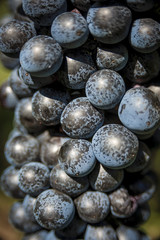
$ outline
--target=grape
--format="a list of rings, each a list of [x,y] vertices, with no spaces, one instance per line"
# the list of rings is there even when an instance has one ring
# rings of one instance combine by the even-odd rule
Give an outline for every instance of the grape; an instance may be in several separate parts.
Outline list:
[[[40,152],[40,158],[42,162],[50,168],[51,168],[55,167],[58,162],[58,157],[60,149],[63,144],[64,143],[70,139],[71,138],[56,136],[58,137],[55,136],[51,137],[47,140],[46,141],[42,141]]]
[[[9,57],[2,53],[0,53],[0,60],[3,66],[8,69],[11,70],[12,70],[18,66],[19,64],[19,59],[17,58],[13,58]]]
[[[96,3],[92,5],[87,14],[87,21],[90,32],[97,40],[103,43],[110,44],[114,44],[119,42],[126,38],[128,34],[131,22],[132,16],[130,9],[124,6],[113,6],[111,5],[107,6],[103,4],[99,3]]]
[[[34,194],[39,193],[48,188],[49,188],[49,170],[44,164],[36,162],[32,162],[22,166],[19,172],[19,185],[20,189],[21,189],[28,194]]]
[[[88,99],[95,107],[106,110],[114,108],[120,101],[123,96],[125,92],[125,84],[122,77],[116,72],[111,70],[105,69],[96,72],[91,75],[88,80],[86,84],[85,91]]]
[[[34,215],[36,220],[43,228],[50,229],[57,229],[55,230],[66,228],[72,220],[74,216],[75,211],[74,204],[71,198],[65,194],[62,193],[56,190],[50,190],[43,191],[38,197],[34,206]]]
[[[81,219],[89,223],[98,223],[106,218],[109,212],[110,206],[110,204],[109,199],[107,195],[101,192],[95,191],[87,191],[74,200],[78,213]]]
[[[30,233],[35,232],[41,229],[41,227],[35,222],[31,221],[27,216],[23,206],[22,203],[19,202],[15,202],[12,206],[9,213],[9,221],[14,227],[20,231],[27,233]]]
[[[23,46],[28,40],[36,35],[36,31],[33,24],[32,23],[17,21],[19,20],[13,20],[3,25],[0,29],[0,50],[7,55],[13,57],[18,57],[20,51]]]
[[[7,160],[9,163],[17,166],[21,166],[28,162],[34,161],[38,160],[39,154],[39,144],[37,140],[33,137],[30,135],[20,135],[12,138],[7,141],[5,147],[5,156]]]
[[[14,109],[18,102],[18,98],[17,97],[10,86],[9,80],[6,81],[1,85],[0,90],[0,102],[1,106],[3,106],[5,108],[10,109]]]
[[[30,98],[25,98],[21,100],[20,100],[16,107],[14,114],[14,125],[20,130],[24,129],[23,130],[29,133],[38,133],[45,129],[45,126],[41,124],[33,117],[32,112],[32,99]]]
[[[26,15],[27,15],[37,24],[43,26],[49,26],[51,25],[54,18],[61,13],[66,11],[67,7],[67,3],[66,0],[53,0],[55,1],[49,0],[37,0],[36,2],[33,0],[22,0],[22,3],[23,9]]]
[[[91,0],[71,0],[71,1],[73,5],[74,6],[79,9],[86,12],[87,10],[88,12],[88,10],[91,5]]]
[[[53,230],[49,232],[45,240],[60,240],[55,234],[55,232]]]
[[[122,169],[118,170],[107,169],[107,168],[102,165],[98,163],[97,164],[96,166],[89,176],[89,181],[92,188],[97,191],[105,192],[109,192],[116,189],[122,183],[124,175],[124,171]]]
[[[87,98],[85,97],[80,97],[72,101],[67,105],[62,113],[60,122],[62,126],[63,131],[69,136],[73,138],[89,138],[93,136],[93,135],[96,131],[98,129],[102,126],[104,119],[103,112],[99,111],[91,105]]]
[[[130,34],[130,43],[131,45],[136,51],[144,53],[148,53],[152,52],[156,50],[160,47],[160,24],[156,21],[150,18],[142,18],[140,19],[136,19],[133,23]]]
[[[27,86],[22,80],[19,76],[18,69],[19,68],[15,68],[12,72],[10,78],[9,77],[10,85],[11,87],[14,92],[19,98],[23,98],[30,97],[33,95],[34,91]]]
[[[103,69],[105,68],[110,69],[116,71],[118,71],[124,68],[127,63],[128,59],[128,51],[124,44],[119,44],[107,47],[107,46],[103,44],[99,44],[98,48],[97,46],[96,62],[99,69]]]
[[[69,140],[63,144],[60,150],[58,160],[60,167],[69,175],[73,177],[82,177],[89,174],[93,169],[96,163],[96,161],[92,146],[92,145],[89,141],[81,139],[72,139],[70,140]]]
[[[110,201],[111,205],[111,212],[113,216],[120,218],[126,218],[132,215],[136,210],[138,206],[138,205],[135,198],[134,200],[134,197],[130,196],[126,188],[120,187],[122,188],[120,188],[116,190],[112,193],[109,196]]]
[[[1,177],[1,188],[6,195],[13,198],[24,198],[25,194],[19,187],[18,184],[18,176],[19,170],[13,167],[14,166],[9,166],[11,167],[6,168],[2,174]]]
[[[89,186],[88,178],[87,177],[79,178],[76,177],[76,178],[71,177],[64,172],[60,167],[58,164],[51,170],[50,177],[50,184],[54,190],[55,189],[56,189],[62,192],[63,192],[71,197],[76,197],[87,190]]]
[[[41,123],[42,124],[50,126],[51,125],[55,125],[59,124],[61,115],[63,110],[69,101],[70,99],[70,97],[68,93],[63,91],[55,90],[52,88],[43,88],[38,91],[36,91],[32,98],[32,113],[35,119]]]
[[[35,221],[34,212],[33,214],[33,209],[36,199],[36,198],[29,196],[31,195],[26,195],[23,201],[23,207],[27,216],[29,216],[27,217],[33,221]]]
[[[18,6],[22,3],[22,0],[8,0],[9,7],[10,7],[12,11],[15,11]]]
[[[117,231],[117,235],[119,240],[129,240],[127,239],[134,240],[141,240],[139,232],[133,228],[127,227],[122,225],[115,231]]]
[[[72,89],[83,89],[90,75],[96,71],[96,67],[93,60],[91,55],[83,48],[84,49],[77,49],[75,53],[75,50],[70,50],[66,51],[63,64],[62,65],[58,73],[58,77],[59,79],[62,83],[65,86]]]
[[[153,8],[154,4],[154,0],[127,0],[127,3],[130,8],[137,12],[144,12],[149,10]]]
[[[120,119],[124,126],[126,127],[135,133],[140,134],[147,134],[151,133],[158,128],[160,120],[160,110],[159,101],[155,94],[150,90],[146,88],[142,87],[136,87],[138,88],[133,88],[127,91],[124,96],[119,106],[118,113]]]
[[[138,147],[139,145],[137,137],[131,132],[126,128],[120,125],[116,124],[109,124],[102,127],[97,131],[93,137],[92,141],[93,149],[95,155],[98,161],[106,167],[116,169],[124,168],[132,164],[135,160],[138,151]]]
[[[94,239],[99,240],[117,240],[116,232],[115,231],[110,225],[106,224],[98,226],[93,226],[88,224],[85,232],[84,240],[96,240]]]
[[[25,235],[22,240],[46,240],[48,233],[47,231],[43,230],[37,232],[36,233],[30,234]]]
[[[85,43],[88,37],[89,33],[88,26],[87,28],[87,23],[85,19],[82,15],[74,12],[66,12],[62,14],[61,14],[55,18],[52,24],[51,30],[51,34],[54,39],[63,47],[68,48],[70,49],[79,47]]]
[[[23,69],[28,72],[32,75],[38,77],[47,77],[51,75],[57,71],[60,67],[62,63],[63,57],[62,50],[59,44],[52,38],[47,36],[40,35],[30,39],[30,40],[25,43],[20,53],[20,62]]]

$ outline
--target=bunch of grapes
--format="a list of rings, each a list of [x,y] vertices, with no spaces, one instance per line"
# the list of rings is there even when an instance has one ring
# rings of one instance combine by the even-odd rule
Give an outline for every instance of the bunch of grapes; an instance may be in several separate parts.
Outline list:
[[[147,240],[151,238],[138,229],[140,225],[147,221],[150,215],[150,210],[148,202],[155,192],[156,184],[156,177],[150,169],[151,155],[149,143],[154,141],[154,137],[160,125],[160,85],[158,81],[160,69],[160,25],[158,21],[157,4],[155,0],[107,0],[27,0],[17,1],[13,0],[9,2],[15,16],[1,20],[0,39],[1,61],[6,67],[13,70],[10,77],[0,88],[0,97],[2,106],[14,110],[14,129],[10,134],[5,146],[5,157],[10,165],[1,176],[1,187],[5,194],[20,200],[11,207],[9,215],[9,222],[17,229],[24,232],[23,240],[55,240],[60,239],[109,240]]]

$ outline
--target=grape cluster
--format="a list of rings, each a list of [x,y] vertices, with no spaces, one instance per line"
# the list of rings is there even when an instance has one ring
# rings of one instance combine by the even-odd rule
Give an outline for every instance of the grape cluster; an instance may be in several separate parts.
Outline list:
[[[8,1],[15,16],[6,18],[0,22],[0,38],[1,62],[9,69],[13,69],[10,78],[0,87],[0,101],[2,106],[14,110],[14,129],[10,134],[5,146],[5,157],[10,165],[1,176],[1,188],[7,196],[19,199],[11,208],[9,215],[9,221],[17,229],[24,232],[23,240],[52,240],[57,239],[112,240],[150,240],[149,236],[137,228],[149,219],[150,213],[148,202],[155,192],[156,184],[155,174],[150,170],[151,154],[149,142],[153,140],[160,126],[160,86],[158,82],[160,67],[160,24],[156,10],[156,0],[128,0],[124,1],[110,0],[106,1],[90,0],[28,0],[16,1]]]

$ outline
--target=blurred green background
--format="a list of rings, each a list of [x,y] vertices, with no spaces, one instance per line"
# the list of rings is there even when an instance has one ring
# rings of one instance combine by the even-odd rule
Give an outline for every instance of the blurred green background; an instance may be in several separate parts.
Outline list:
[[[22,234],[11,227],[8,222],[8,212],[12,204],[15,200],[12,199],[7,197],[0,191],[0,240],[20,240],[22,235]],[[154,195],[154,196],[150,202],[151,210],[151,216],[147,223],[143,225],[142,224],[142,229],[150,236],[152,240],[160,240],[160,188],[158,183],[157,191]],[[4,146],[7,139],[9,133],[12,129],[13,113],[13,111],[0,108],[0,154],[1,152],[0,161],[0,175],[1,175],[4,169],[9,165],[6,161],[4,157],[3,150],[4,152]],[[156,171],[159,181],[160,179],[160,149],[154,149],[153,151],[153,155],[152,168]],[[5,69],[0,63],[0,84],[6,80],[10,74],[10,71]],[[1,18],[8,12],[7,1],[8,0],[0,0],[0,18]]]

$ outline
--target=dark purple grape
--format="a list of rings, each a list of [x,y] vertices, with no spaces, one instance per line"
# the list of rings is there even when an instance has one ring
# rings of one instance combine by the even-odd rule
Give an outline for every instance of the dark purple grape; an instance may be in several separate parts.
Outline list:
[[[137,156],[134,162],[130,166],[125,169],[127,172],[131,172],[132,173],[141,171],[146,168],[149,164],[151,159],[151,153],[149,149],[145,143],[141,142],[139,142],[139,148]]]
[[[15,68],[12,72],[9,79],[10,85],[15,94],[20,98],[32,97],[31,96],[33,95],[34,91],[27,86],[19,76],[19,69],[17,68]]]
[[[105,68],[110,69],[116,71],[118,71],[124,68],[127,63],[128,59],[128,51],[124,44],[119,44],[107,47],[107,46],[101,44],[97,47],[96,62],[99,69],[103,69]]]
[[[94,3],[91,7],[88,12],[87,17],[87,21],[90,32],[97,40],[103,43],[110,44],[114,44],[119,42],[123,40],[127,37],[129,30],[132,18],[131,12],[130,9],[124,6],[107,6],[104,4],[98,3]]]
[[[140,19],[136,19],[133,23],[130,34],[130,43],[131,45],[136,51],[144,53],[148,53],[152,52],[156,50],[160,47],[160,24],[156,21],[150,18],[142,18]]]
[[[69,175],[73,177],[82,177],[89,174],[93,169],[96,163],[96,161],[92,146],[92,145],[89,141],[82,139],[72,139],[70,140],[69,140],[63,144],[60,150],[58,159],[60,167]]]
[[[74,216],[75,210],[74,204],[71,198],[65,194],[62,193],[56,190],[50,190],[52,189],[44,191],[37,197],[37,198],[36,202],[34,206],[34,215],[36,220],[43,228],[50,229],[57,229],[55,230],[66,228],[72,220]]]
[[[89,186],[88,178],[87,177],[79,178],[75,178],[71,177],[64,172],[60,167],[58,164],[52,169],[52,170],[50,174],[50,184],[54,190],[55,189],[56,189],[62,192],[63,192],[71,197],[76,197],[87,190]]]
[[[93,149],[95,155],[98,161],[103,165],[109,168],[117,169],[124,168],[132,164],[134,161],[136,157],[138,151],[138,147],[139,145],[137,137],[131,132],[126,128],[118,124],[109,124],[102,127],[97,131],[93,137],[92,141]]]
[[[88,224],[85,232],[84,239],[85,240],[96,240],[94,239],[99,240],[117,240],[117,236],[115,231],[111,225],[107,224],[102,225],[98,226],[94,226],[93,224],[93,226]]]
[[[89,32],[86,20],[83,17],[80,13],[70,12],[66,12],[61,14],[55,18],[52,24],[51,30],[51,34],[54,39],[63,47],[68,48],[70,49],[79,47],[84,44],[87,40],[89,33]]]
[[[18,57],[20,51],[23,46],[28,40],[36,35],[36,31],[33,24],[32,23],[17,21],[19,20],[13,20],[4,25],[0,28],[0,50],[7,55],[13,57]]]
[[[50,26],[55,17],[64,12],[67,10],[67,1],[65,0],[53,0],[55,1],[49,0],[36,0],[36,2],[33,0],[22,0],[22,3],[23,9],[26,15],[27,15],[37,24],[43,26]]]
[[[77,215],[78,214],[76,214],[71,223],[65,228],[61,230],[56,231],[56,235],[62,239],[66,239],[66,238],[71,240],[73,239],[77,239],[77,237],[84,233],[84,232],[86,228],[87,223],[80,219]]]
[[[39,144],[36,138],[35,138],[30,135],[20,135],[12,138],[7,141],[5,147],[5,156],[7,160],[9,163],[17,166],[21,166],[28,162],[35,161],[37,161],[39,157]]]
[[[39,193],[48,188],[49,188],[49,175],[50,173],[48,168],[44,164],[37,162],[32,162],[27,164],[26,164],[23,166],[21,168],[19,172],[19,186],[21,190],[28,194],[35,194]]]
[[[107,69],[103,69],[96,72],[91,75],[87,81],[85,89],[86,95],[89,101],[96,107],[100,109],[104,109],[106,110],[114,108],[120,101],[123,96],[125,92],[125,84],[123,79],[120,74],[112,70]]]
[[[45,126],[41,124],[33,117],[32,112],[32,99],[30,98],[25,98],[21,100],[20,100],[16,107],[15,112],[14,119],[14,123],[15,127],[19,129],[20,131],[23,130],[24,130],[29,133],[38,133],[45,129]]]
[[[0,60],[3,66],[8,69],[11,70],[12,70],[18,66],[19,64],[19,59],[17,58],[12,58],[8,56],[4,55],[6,54],[0,53]]]
[[[153,8],[154,4],[154,0],[126,0],[128,6],[133,10],[137,12],[144,12],[149,10]]]
[[[110,208],[110,202],[108,196],[104,193],[96,191],[87,191],[74,200],[78,213],[81,219],[89,223],[98,223],[100,222],[106,218],[109,212]]]
[[[95,132],[102,126],[104,120],[104,116],[102,111],[99,111],[95,108],[94,108],[86,97],[81,97],[75,99],[68,104],[65,108],[61,116],[61,120],[60,120],[62,127],[63,131],[69,136],[75,138],[88,138],[92,137]]]
[[[15,11],[18,6],[22,3],[22,0],[8,0],[9,7],[10,7],[13,12]]]
[[[14,198],[24,198],[25,194],[19,187],[18,184],[18,176],[19,170],[13,167],[13,166],[9,166],[11,167],[6,168],[2,174],[1,177],[1,188],[4,193],[8,196]]]
[[[51,230],[53,231],[48,232],[48,234],[45,240],[59,240],[59,238],[55,235],[55,231]]]
[[[72,3],[74,7],[79,8],[77,9],[81,10],[85,12],[88,11],[88,10],[91,5],[91,0],[71,0]]]
[[[19,75],[20,77],[28,87],[34,89],[38,89],[47,85],[51,84],[57,80],[56,76],[54,75],[53,75],[46,77],[37,77],[33,76],[29,73],[25,71],[21,66],[19,69]]]
[[[26,214],[26,213],[22,204],[23,203],[17,202],[15,202],[12,206],[9,213],[9,220],[10,224],[14,226],[17,230],[27,233],[32,233],[37,231],[41,229],[41,228],[38,224],[38,223],[31,221]]]
[[[23,240],[46,240],[48,233],[48,231],[44,230],[40,230],[42,231],[39,231],[35,233],[25,235],[22,239]]]
[[[141,240],[139,232],[135,229],[133,228],[122,225],[120,225],[117,229],[117,231],[116,229],[117,235],[119,240]]]
[[[58,162],[58,157],[60,149],[63,144],[70,139],[70,138],[58,136],[55,136],[51,137],[47,140],[46,141],[42,141],[40,152],[40,158],[42,162],[50,168],[51,168],[55,167]]]
[[[23,207],[26,213],[26,214],[30,220],[31,219],[33,221],[35,221],[34,213],[33,212],[33,208],[36,201],[36,198],[31,197],[30,195],[26,195],[23,201]]]
[[[160,121],[160,106],[159,101],[156,95],[150,90],[146,88],[142,87],[136,87],[138,88],[133,88],[127,91],[124,96],[119,106],[118,113],[120,119],[124,126],[126,127],[135,133],[142,135],[151,133],[158,128]]]
[[[5,108],[10,109],[14,109],[16,106],[18,102],[18,98],[17,97],[10,86],[10,81],[8,80],[4,82],[0,87],[0,105]]]
[[[135,198],[129,195],[128,190],[122,187],[116,190],[112,193],[109,196],[110,201],[111,205],[111,212],[113,216],[120,218],[126,218],[132,215],[136,210],[138,206],[137,202]]]
[[[104,192],[109,192],[114,190],[122,183],[124,175],[124,171],[122,169],[118,170],[107,169],[107,168],[102,165],[98,163],[97,164],[96,166],[89,176],[89,182],[92,188],[97,191]]]
[[[153,51],[155,52],[144,54],[146,53],[138,53],[134,52],[130,53],[129,59],[127,64],[122,73],[123,73],[124,78],[132,82],[138,83],[144,83],[149,81],[158,76],[160,70],[159,65],[160,67],[160,57],[157,51]]]
[[[63,111],[70,99],[68,92],[61,91],[59,90],[54,90],[56,89],[45,87],[47,88],[43,88],[36,92],[35,93],[32,98],[32,113],[35,119],[41,123],[42,124],[50,126],[51,125],[56,125],[60,123],[60,118]]]
[[[65,54],[65,56],[64,61],[58,73],[58,78],[64,86],[65,86],[72,89],[83,89],[89,77],[92,73],[96,71],[96,67],[93,60],[91,55],[88,52],[88,50],[82,49],[76,49],[76,51],[74,50],[68,50]]]
[[[32,75],[38,77],[47,77],[51,75],[57,71],[60,67],[62,63],[63,57],[62,49],[61,48],[59,44],[52,38],[47,36],[41,35],[34,37],[24,44],[24,45],[20,53],[20,61],[21,65],[25,71],[29,72]]]

